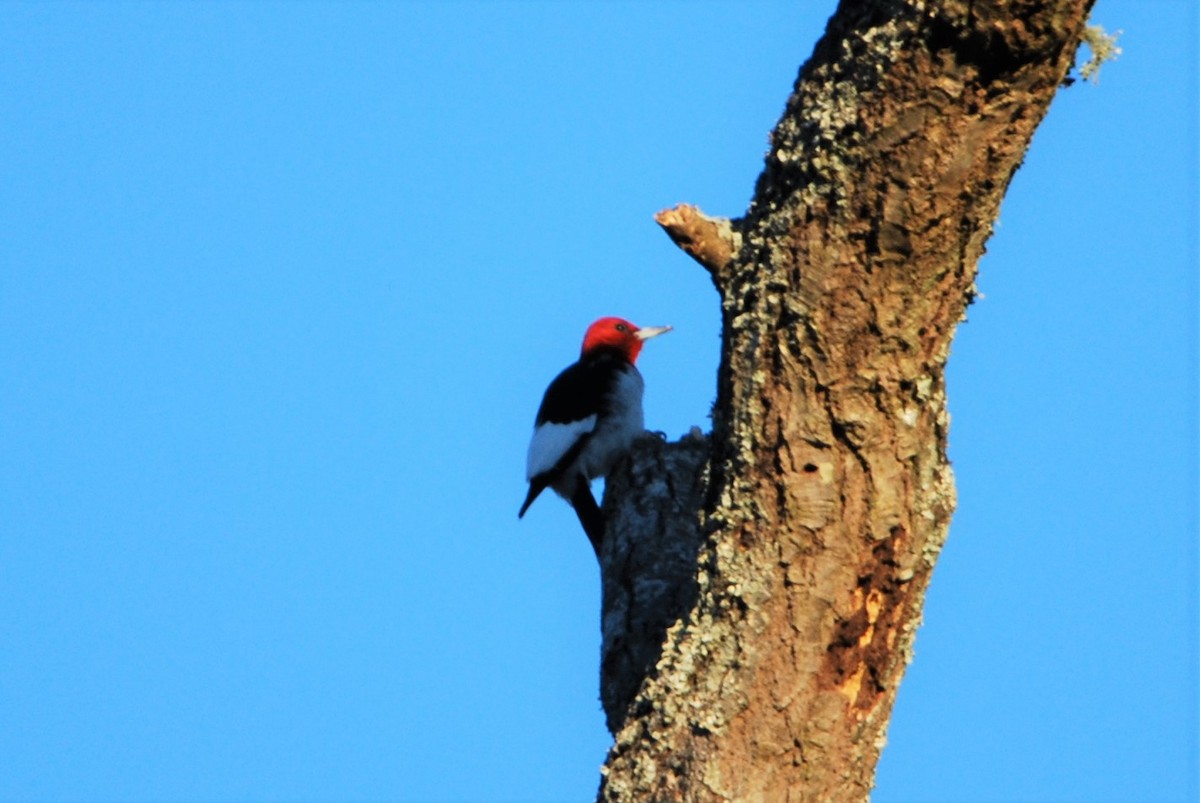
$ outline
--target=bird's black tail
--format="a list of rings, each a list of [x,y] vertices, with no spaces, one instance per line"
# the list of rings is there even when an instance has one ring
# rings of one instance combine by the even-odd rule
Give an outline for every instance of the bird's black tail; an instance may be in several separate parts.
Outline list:
[[[518,518],[522,518],[529,507],[537,497],[547,486],[547,482],[545,478],[534,478],[531,482],[526,498],[519,511]]]
[[[601,511],[590,489],[590,484],[581,477],[571,498],[571,503],[599,560],[601,547],[605,532],[605,522]]]

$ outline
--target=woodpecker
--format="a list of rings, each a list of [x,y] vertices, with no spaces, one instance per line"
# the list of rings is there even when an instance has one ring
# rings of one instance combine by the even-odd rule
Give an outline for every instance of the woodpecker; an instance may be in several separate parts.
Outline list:
[[[518,514],[520,519],[544,488],[550,487],[573,506],[598,557],[604,530],[603,518],[589,486],[592,479],[607,475],[645,429],[642,402],[644,383],[635,363],[645,341],[671,330],[669,326],[640,328],[621,317],[604,317],[590,324],[584,336],[579,360],[562,371],[548,386],[538,411],[527,456],[526,476],[530,488]]]

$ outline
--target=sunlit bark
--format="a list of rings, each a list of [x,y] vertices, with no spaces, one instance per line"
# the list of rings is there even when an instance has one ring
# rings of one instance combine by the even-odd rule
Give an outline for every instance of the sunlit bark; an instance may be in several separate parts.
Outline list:
[[[601,556],[605,595],[602,697],[616,739],[603,772],[601,801],[861,801],[868,797],[897,689],[909,657],[927,586],[956,502],[948,459],[944,370],[953,333],[972,297],[977,266],[1010,180],[1072,63],[1093,0],[844,0],[802,71],[777,127],[749,210],[738,220],[713,219],[686,205],[659,214],[659,222],[673,239],[708,270],[722,298],[723,344],[712,435],[669,444],[651,439],[639,444],[631,464],[608,482],[609,536]]]

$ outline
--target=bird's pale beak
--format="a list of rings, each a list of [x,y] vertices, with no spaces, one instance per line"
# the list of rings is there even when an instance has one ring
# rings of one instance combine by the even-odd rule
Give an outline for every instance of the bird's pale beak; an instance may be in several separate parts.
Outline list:
[[[657,336],[668,332],[672,330],[672,326],[662,326],[658,327],[644,327],[640,328],[633,333],[638,339],[644,341]]]

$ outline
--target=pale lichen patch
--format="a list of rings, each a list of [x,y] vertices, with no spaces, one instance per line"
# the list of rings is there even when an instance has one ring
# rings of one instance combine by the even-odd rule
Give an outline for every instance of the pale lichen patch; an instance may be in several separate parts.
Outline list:
[[[1112,34],[1108,34],[1100,25],[1088,25],[1084,31],[1083,42],[1088,48],[1090,55],[1086,62],[1080,66],[1080,74],[1084,79],[1093,83],[1098,83],[1100,69],[1104,63],[1117,59],[1122,53],[1122,48],[1116,44],[1123,31],[1119,30]]]

